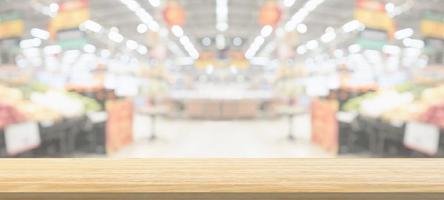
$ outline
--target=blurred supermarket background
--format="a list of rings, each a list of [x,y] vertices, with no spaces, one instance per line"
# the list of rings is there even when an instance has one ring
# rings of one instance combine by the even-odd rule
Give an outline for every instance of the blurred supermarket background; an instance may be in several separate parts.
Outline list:
[[[0,157],[313,157],[444,157],[444,75],[444,0],[156,0],[0,0]]]

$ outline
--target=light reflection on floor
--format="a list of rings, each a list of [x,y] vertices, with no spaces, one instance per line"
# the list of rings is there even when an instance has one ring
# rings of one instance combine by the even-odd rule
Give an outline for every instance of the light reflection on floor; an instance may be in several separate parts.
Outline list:
[[[297,130],[306,130],[307,122],[296,121],[295,126],[295,131],[296,141],[290,141],[286,139],[288,127],[287,120],[285,119],[265,120],[267,119],[257,120],[215,121],[183,120],[159,119],[157,125],[158,140],[150,142],[146,137],[139,139],[133,144],[112,155],[111,157],[120,158],[130,157],[135,158],[158,157],[265,157],[333,157],[309,142],[306,135],[305,135]]]

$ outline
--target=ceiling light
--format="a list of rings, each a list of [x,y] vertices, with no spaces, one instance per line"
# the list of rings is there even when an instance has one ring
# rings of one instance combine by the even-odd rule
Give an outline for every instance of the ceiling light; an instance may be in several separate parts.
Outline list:
[[[314,10],[321,4],[325,1],[323,0],[310,0],[306,2],[303,7],[298,10],[290,19],[286,24],[285,26],[285,30],[288,32],[290,32],[294,30],[298,24],[299,24]]]
[[[394,35],[395,39],[401,40],[409,37],[413,36],[414,32],[412,28],[407,28],[405,29],[401,29],[403,30],[396,31]]]
[[[138,2],[134,0],[121,0],[121,2],[127,6],[127,8],[134,12],[139,9],[141,8]]]
[[[175,36],[181,38],[179,37],[183,36],[184,33],[182,28],[180,26],[176,25],[172,26],[171,30],[172,32]]]
[[[228,28],[228,0],[217,0],[216,3],[216,18],[217,22],[216,25],[216,29],[222,32],[226,31]]]
[[[424,48],[425,45],[423,41],[422,40],[407,38],[406,37],[403,41],[403,44],[407,47],[420,48]]]
[[[20,42],[20,46],[22,49],[36,47],[40,46],[42,42],[41,39],[37,38],[32,38],[34,39],[27,39],[23,40]]]
[[[144,9],[134,0],[120,0],[128,9],[134,12],[134,13],[139,19],[140,20],[147,25],[148,25],[148,28],[153,31],[156,32],[160,30],[160,26],[159,25],[151,15]],[[154,7],[158,7],[160,4],[160,0],[149,0],[150,4]]]
[[[305,9],[311,12],[311,11],[315,10],[317,6],[323,2],[325,0],[312,0],[308,1],[304,6],[304,10]]]
[[[306,44],[306,48],[310,50],[313,50],[319,47],[319,45],[318,41],[314,40],[310,40],[312,41],[308,41]]]
[[[216,45],[217,49],[221,50],[224,49],[225,49],[226,45],[226,41],[224,35],[220,34],[219,33],[216,37]]]
[[[302,45],[297,48],[297,53],[300,55],[302,55],[306,53],[307,51],[306,47]]]
[[[251,47],[246,51],[246,53],[244,55],[246,59],[250,59],[254,56],[255,52]]]
[[[133,50],[137,49],[139,45],[138,44],[136,41],[132,40],[127,40],[126,45],[127,48],[131,50]]]
[[[153,20],[153,18],[145,9],[141,8],[139,8],[139,9],[135,11],[135,15],[143,22],[147,23]]]
[[[395,10],[395,5],[392,3],[386,3],[385,5],[385,9],[387,12],[388,13],[393,13]]]
[[[96,51],[96,47],[94,45],[90,44],[86,44],[85,46],[84,44],[83,50],[87,53],[94,53]]]
[[[241,46],[242,44],[243,43],[241,38],[239,37],[234,37],[233,40],[233,45],[236,46]]]
[[[185,46],[187,46],[191,45],[191,43],[190,39],[186,36],[182,36],[180,39],[180,43]]]
[[[57,13],[59,9],[59,5],[56,3],[51,3],[49,7],[50,11],[53,13]]]
[[[101,31],[102,30],[102,26],[96,22],[95,22],[91,20],[88,20],[83,23],[82,23],[80,27],[97,33]]]
[[[208,37],[204,37],[201,42],[203,42],[201,43],[205,46],[210,46],[212,42],[210,38]]]
[[[50,35],[51,34],[47,31],[40,29],[36,28],[32,28],[30,32],[32,36],[37,38],[45,40],[49,39]]]
[[[342,26],[343,31],[347,33],[350,32],[354,31],[360,28],[361,27],[363,27],[363,24],[357,20],[353,20],[347,23]]]
[[[113,41],[117,43],[121,43],[124,39],[124,38],[121,34],[116,31],[110,31],[108,35],[108,38]]]
[[[308,29],[306,25],[304,24],[299,24],[296,28],[298,32],[302,34],[307,32]]]
[[[160,0],[148,0],[151,5],[151,6],[155,7],[159,7],[160,5]]]
[[[190,56],[194,59],[198,59],[199,58],[199,54],[194,48],[194,51],[189,52]]]
[[[290,21],[286,23],[284,27],[284,28],[286,32],[290,32],[294,30],[296,28],[296,24],[291,21]]]
[[[139,45],[137,49],[137,52],[142,55],[145,55],[147,52],[148,51],[146,47],[142,45]]]
[[[287,7],[291,7],[295,4],[296,0],[284,0],[283,3],[284,6]]]
[[[400,47],[392,45],[384,45],[383,48],[383,52],[387,54],[391,54],[395,55],[399,54],[401,50]]]
[[[321,41],[325,43],[328,43],[332,41],[336,38],[336,33],[333,31],[328,31],[321,36]]]
[[[218,23],[216,26],[216,29],[222,32],[226,31],[228,28],[228,24],[223,22],[222,23]]]
[[[137,32],[141,34],[145,33],[148,29],[148,26],[144,24],[139,24],[137,27]]]
[[[257,36],[254,41],[254,44],[258,44],[258,46],[262,45],[264,43],[265,39],[265,38],[261,36]]]
[[[61,52],[62,50],[62,48],[58,45],[52,45],[50,46],[46,46],[44,49],[44,53],[48,55],[55,54],[57,54]]]
[[[268,37],[273,31],[273,30],[272,26],[268,25],[264,26],[261,30],[261,36],[264,37]]]
[[[354,45],[350,45],[348,48],[349,52],[352,53],[357,53],[361,51],[361,46],[357,44],[352,44]]]

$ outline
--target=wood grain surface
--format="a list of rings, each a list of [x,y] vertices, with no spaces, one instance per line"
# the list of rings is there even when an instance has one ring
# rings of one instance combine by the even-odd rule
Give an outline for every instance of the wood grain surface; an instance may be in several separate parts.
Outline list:
[[[358,199],[383,199],[388,196],[393,195],[390,199],[433,199],[444,199],[444,159],[121,159],[0,159],[0,199],[253,199]]]

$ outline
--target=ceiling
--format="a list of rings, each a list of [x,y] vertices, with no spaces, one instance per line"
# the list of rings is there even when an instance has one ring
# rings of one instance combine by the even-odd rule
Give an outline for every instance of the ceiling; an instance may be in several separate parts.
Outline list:
[[[186,22],[183,28],[185,34],[190,37],[191,41],[199,51],[211,49],[214,49],[214,41],[211,47],[204,46],[201,41],[203,37],[209,37],[214,40],[215,36],[219,34],[224,35],[228,42],[227,44],[230,48],[245,52],[254,38],[260,33],[261,27],[258,22],[258,18],[259,10],[266,0],[228,0],[228,23],[229,27],[227,31],[221,32],[216,29],[216,0],[177,0],[183,6],[186,13]],[[318,8],[308,15],[304,22],[308,28],[308,32],[298,36],[300,44],[313,39],[318,39],[324,32],[327,27],[339,28],[345,23],[353,19],[353,13],[355,4],[355,0],[325,0]],[[146,40],[145,36],[137,32],[136,28],[141,22],[139,18],[118,0],[90,0],[91,18],[105,27],[118,27],[124,36],[142,43]],[[444,0],[387,0],[397,6],[408,4],[412,5],[410,9],[395,18],[397,25],[399,29],[410,27],[416,30],[419,30],[419,22],[423,13],[428,10],[433,10],[444,14]],[[48,5],[55,0],[0,0],[0,13],[10,10],[17,10],[22,12],[28,31],[32,28],[46,28],[50,17],[43,15],[36,7],[36,5]],[[151,6],[148,0],[136,0],[144,8],[164,27],[167,27],[163,22],[161,9]],[[285,7],[280,25],[281,27],[295,13],[303,6],[306,1],[300,0],[296,0],[294,4],[289,8]],[[231,45],[231,39],[235,37],[239,37],[243,39],[242,45],[238,46]],[[180,46],[177,37],[176,39],[171,33],[168,37],[170,41]],[[273,41],[273,37],[267,38],[266,43]],[[167,0],[161,0],[163,4]],[[24,37],[30,37],[29,33]]]

